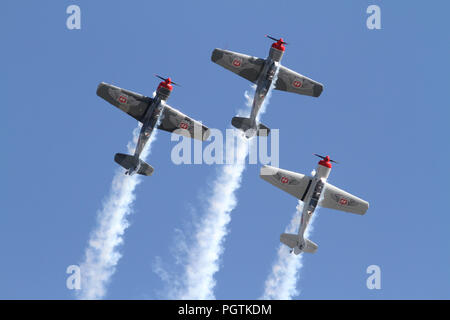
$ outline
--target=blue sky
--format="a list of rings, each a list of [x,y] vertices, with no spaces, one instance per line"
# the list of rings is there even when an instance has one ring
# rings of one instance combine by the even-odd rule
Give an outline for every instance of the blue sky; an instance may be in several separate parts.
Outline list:
[[[450,262],[449,218],[447,204],[449,172],[448,124],[449,48],[447,13],[450,8],[448,2],[366,1],[281,1],[278,5],[265,1],[72,1],[6,1],[0,14],[2,106],[1,130],[2,156],[0,247],[0,298],[74,299],[74,293],[65,287],[67,266],[80,263],[90,234],[96,224],[96,213],[108,194],[117,165],[113,161],[114,152],[124,152],[136,122],[95,95],[97,84],[103,81],[150,96],[159,82],[153,74],[169,75],[183,86],[175,89],[168,103],[213,128],[225,129],[243,102],[250,83],[210,62],[210,53],[217,47],[266,58],[270,42],[263,35],[283,36],[289,44],[281,64],[323,83],[325,90],[318,99],[275,91],[261,122],[280,131],[280,167],[307,174],[317,165],[312,153],[328,154],[340,162],[331,173],[330,182],[371,202],[365,217],[320,208],[311,239],[320,246],[316,254],[305,256],[297,299],[386,299],[449,298]],[[192,224],[202,215],[205,195],[219,168],[213,165],[174,165],[169,157],[174,144],[167,133],[160,132],[148,160],[156,172],[139,185],[120,260],[105,297],[112,299],[143,299],[164,298],[165,285],[151,269],[156,257],[160,257],[166,267],[177,274],[182,270],[173,257],[177,228],[192,236]],[[251,299],[260,297],[279,244],[279,236],[295,212],[296,199],[259,179],[259,165],[249,165],[245,171],[222,256],[215,292],[218,299]],[[366,268],[373,263],[382,267],[382,290],[366,289]],[[72,4],[80,5],[82,15],[81,30],[66,29],[66,7]],[[366,8],[373,3],[381,7],[382,30],[366,29]]]

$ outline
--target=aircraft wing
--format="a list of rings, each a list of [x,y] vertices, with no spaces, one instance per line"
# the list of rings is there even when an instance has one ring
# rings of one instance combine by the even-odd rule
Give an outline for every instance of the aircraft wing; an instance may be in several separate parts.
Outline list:
[[[275,87],[275,89],[283,91],[291,92],[299,94],[312,96],[315,97],[319,97],[323,90],[323,85],[298,73],[295,72],[281,65],[279,69],[277,80]]]
[[[255,84],[266,60],[239,53],[221,49],[216,48],[213,52],[211,58],[212,61],[227,69],[252,82]]]
[[[194,138],[200,140],[205,140],[208,138],[210,133],[209,128],[203,125],[199,122],[191,118],[166,104],[165,103],[162,115],[160,117],[160,124],[158,125],[158,129],[164,130],[169,132],[173,132],[190,138]]]
[[[142,123],[146,110],[151,103],[152,99],[148,97],[102,82],[98,86],[97,91],[97,95],[113,105],[120,109],[134,118]]]
[[[298,173],[281,169],[274,167],[265,165],[267,166],[262,167],[260,173],[260,177],[271,184],[301,200],[303,200],[306,195],[309,188],[311,184],[311,178],[305,175]]]
[[[353,195],[334,186],[329,183],[326,183],[325,188],[323,192],[323,197],[319,203],[320,206],[323,207],[343,211],[363,215],[368,209],[369,203]]]

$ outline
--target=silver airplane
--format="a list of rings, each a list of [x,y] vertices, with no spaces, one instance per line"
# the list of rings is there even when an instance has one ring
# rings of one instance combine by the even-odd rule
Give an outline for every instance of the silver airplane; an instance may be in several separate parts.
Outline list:
[[[153,130],[155,127],[159,129],[204,141],[208,138],[210,132],[208,128],[197,121],[192,119],[179,111],[169,106],[166,102],[173,89],[172,84],[177,85],[169,78],[165,78],[155,75],[159,78],[163,80],[159,85],[156,91],[156,95],[152,98],[136,93],[105,83],[100,83],[97,89],[97,95],[128,114],[137,120],[142,123],[142,125],[134,155],[130,155],[117,153],[114,158],[116,162],[127,170],[125,174],[132,175],[136,173],[143,175],[150,176],[154,170],[151,166],[139,158],[141,153],[149,139]]]
[[[271,130],[268,127],[256,121],[256,117],[273,82],[276,77],[275,89],[315,97],[319,97],[323,89],[323,85],[285,67],[280,65],[285,49],[285,44],[287,44],[282,38],[278,39],[265,35],[269,38],[275,41],[270,48],[269,55],[266,59],[259,58],[235,52],[216,48],[212,53],[211,60],[223,67],[256,84],[256,88],[250,118],[236,117],[232,118],[232,125],[237,128],[245,132],[246,137],[249,138],[257,134],[261,136],[267,136]]]
[[[291,248],[291,252],[297,255],[302,252],[315,253],[318,247],[315,243],[310,240],[305,238],[304,234],[317,205],[328,208],[363,215],[365,214],[369,207],[369,203],[361,199],[326,182],[332,167],[332,162],[337,162],[329,158],[315,154],[317,156],[321,158],[316,169],[315,175],[311,177],[298,173],[269,166],[265,166],[261,168],[260,177],[275,186],[301,200],[304,204],[301,216],[300,226],[297,234],[282,233],[280,237],[281,242]]]

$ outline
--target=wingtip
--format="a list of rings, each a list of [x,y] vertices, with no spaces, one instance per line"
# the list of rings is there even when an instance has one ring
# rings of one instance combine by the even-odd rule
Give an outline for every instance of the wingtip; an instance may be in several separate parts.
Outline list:
[[[210,137],[211,131],[208,127],[204,127],[204,132],[202,138],[203,141],[208,141],[206,140]]]
[[[260,177],[269,176],[273,175],[274,168],[268,165],[263,165],[260,170]]]
[[[314,97],[319,97],[321,94],[323,90],[323,85],[319,84],[318,85],[314,85],[313,92]]]
[[[100,93],[101,89],[107,85],[105,82],[100,82],[97,87],[96,92],[97,95],[100,96]]]
[[[223,52],[217,48],[215,48],[212,53],[211,56],[211,61],[215,63],[223,57]]]

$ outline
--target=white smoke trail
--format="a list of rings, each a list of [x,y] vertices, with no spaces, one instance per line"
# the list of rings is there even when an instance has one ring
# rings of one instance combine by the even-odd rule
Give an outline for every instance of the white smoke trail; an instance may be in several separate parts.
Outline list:
[[[195,245],[189,251],[187,264],[185,268],[185,273],[184,288],[177,295],[177,299],[215,299],[213,291],[215,285],[214,275],[219,269],[219,260],[224,250],[223,243],[228,232],[227,227],[231,219],[230,214],[237,204],[235,193],[239,188],[241,183],[242,174],[245,168],[245,160],[248,154],[248,149],[246,143],[238,140],[238,145],[236,155],[236,165],[224,165],[214,183],[211,197],[209,198],[206,213],[197,227],[196,233],[194,241]]]
[[[300,276],[299,272],[303,266],[303,253],[296,255],[290,253],[290,249],[285,244],[280,244],[278,249],[276,262],[273,264],[271,272],[265,282],[265,288],[262,299],[284,300],[291,299],[295,296],[299,295],[300,293],[296,286]],[[294,215],[290,223],[285,230],[286,233],[297,233],[300,224],[301,214],[303,207],[303,203],[299,201]],[[309,238],[313,230],[313,223],[317,214],[317,209],[311,218],[310,223],[305,232],[305,238]]]
[[[172,297],[176,299],[215,299],[214,288],[216,283],[214,277],[215,273],[219,270],[219,260],[224,250],[224,244],[225,238],[228,233],[227,227],[231,219],[231,213],[237,205],[235,192],[240,188],[243,171],[246,167],[246,159],[252,143],[256,143],[256,138],[248,140],[238,134],[235,164],[228,164],[223,166],[213,184],[212,196],[208,199],[206,213],[196,227],[194,240],[187,253],[187,262],[185,268],[185,274],[181,280],[172,280],[172,288],[182,285]],[[252,86],[253,92],[245,92],[247,110],[239,110],[238,115],[247,116],[253,102],[254,93],[256,86]],[[260,116],[264,113],[272,92],[273,85],[269,91],[256,119],[258,121]],[[159,270],[154,271],[167,279],[167,275],[160,267],[156,266]],[[183,242],[180,247],[188,247]],[[276,74],[272,83],[276,83]]]
[[[135,199],[134,193],[136,186],[140,183],[141,179],[137,174],[130,176],[126,176],[121,168],[116,170],[112,184],[110,194],[103,203],[103,207],[97,214],[97,225],[93,232],[91,233],[88,246],[85,251],[85,260],[80,266],[82,280],[81,289],[78,295],[78,299],[102,299],[106,294],[106,288],[112,276],[115,272],[116,266],[122,255],[119,251],[119,247],[123,242],[123,237],[125,230],[129,225],[127,220],[127,216],[132,213],[132,206]],[[141,159],[145,161],[146,157],[150,154],[151,144],[156,140],[156,129],[150,138],[141,154]],[[128,143],[128,149],[129,153],[133,153],[139,135],[140,125],[133,132],[133,141]]]

